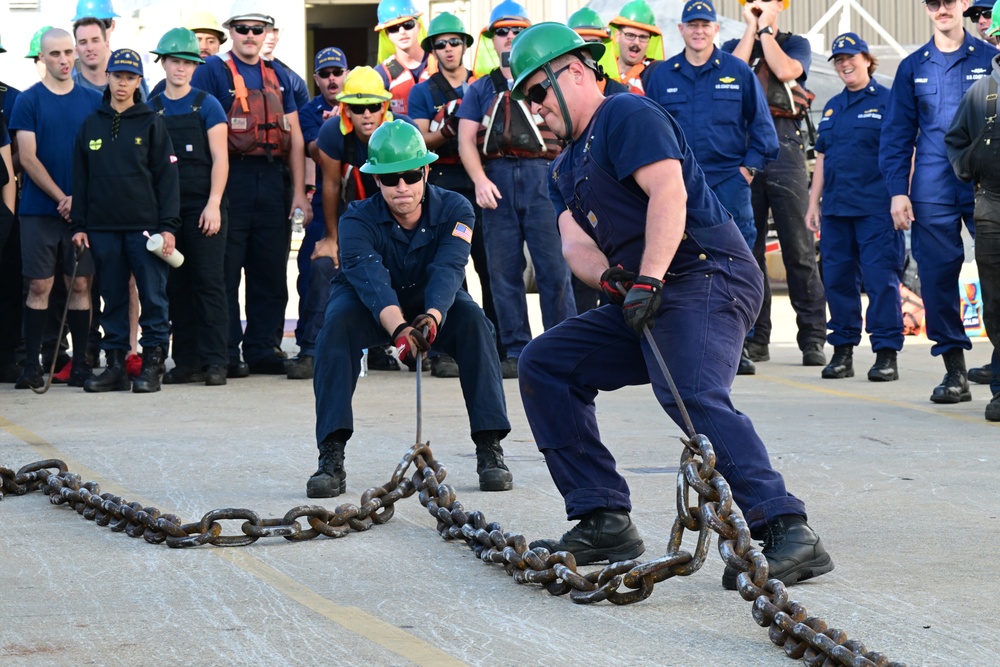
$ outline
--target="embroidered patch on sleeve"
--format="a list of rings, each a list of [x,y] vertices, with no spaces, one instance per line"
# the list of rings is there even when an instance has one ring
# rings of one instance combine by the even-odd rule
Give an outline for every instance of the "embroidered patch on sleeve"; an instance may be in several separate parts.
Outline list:
[[[452,232],[452,236],[455,236],[464,240],[471,245],[473,230],[465,224],[458,222]]]

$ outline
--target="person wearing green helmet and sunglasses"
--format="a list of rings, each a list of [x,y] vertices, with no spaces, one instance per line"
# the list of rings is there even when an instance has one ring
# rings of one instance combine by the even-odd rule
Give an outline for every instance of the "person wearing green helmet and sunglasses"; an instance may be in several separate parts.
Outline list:
[[[427,149],[420,130],[402,120],[381,123],[368,142],[368,159],[360,170],[375,177],[379,190],[371,197],[351,204],[339,220],[341,269],[332,282],[325,321],[317,342],[314,381],[319,468],[306,484],[308,497],[335,497],[346,490],[345,445],[355,430],[351,402],[360,372],[363,349],[393,342],[401,360],[434,350],[445,352],[457,360],[474,443],[481,491],[502,491],[512,488],[512,477],[504,462],[500,442],[510,431],[493,328],[483,311],[462,286],[469,257],[475,217],[470,203],[462,195],[427,184],[428,166],[439,157]]]
[[[175,365],[162,379],[165,384],[202,382],[210,386],[226,384],[228,357],[228,315],[224,273],[227,209],[224,197],[229,168],[226,114],[218,100],[204,91],[190,86],[194,71],[203,61],[197,36],[193,31],[180,27],[166,31],[153,51],[165,71],[164,92],[150,97],[149,105],[162,116],[172,141],[180,175],[181,225],[176,234],[176,246],[187,259],[181,266],[170,270],[167,285],[173,344],[172,355]]]
[[[577,277],[606,294],[610,303],[571,318],[527,344],[520,357],[518,371],[525,414],[557,488],[564,496],[568,519],[580,522],[560,539],[532,541],[530,548],[573,552],[577,564],[634,559],[644,552],[644,543],[630,517],[631,503],[628,486],[598,432],[594,404],[598,392],[651,383],[658,402],[676,424],[685,423],[664,373],[660,373],[651,343],[668,355],[668,368],[695,428],[714,444],[719,471],[725,476],[755,538],[763,539],[771,576],[789,585],[830,571],[834,567],[819,538],[806,523],[805,504],[787,492],[781,475],[771,467],[766,448],[749,420],[732,405],[730,393],[745,332],[755,317],[763,296],[762,275],[735,222],[711,190],[678,124],[655,102],[639,95],[603,96],[597,82],[603,44],[588,44],[563,24],[543,23],[527,29],[514,43],[510,58],[514,97],[526,98],[556,133],[569,142],[550,170],[549,193],[556,210],[564,254]],[[744,575],[728,567],[722,585],[732,590]]]

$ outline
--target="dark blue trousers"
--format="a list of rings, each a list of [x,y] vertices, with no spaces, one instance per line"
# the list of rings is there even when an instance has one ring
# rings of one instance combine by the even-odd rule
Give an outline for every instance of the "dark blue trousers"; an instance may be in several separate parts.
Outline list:
[[[983,303],[983,320],[990,340],[993,346],[992,361],[993,376],[990,388],[994,395],[1000,392],[1000,196],[985,192],[980,192],[976,199],[975,212],[976,236],[975,255],[980,279],[981,295]]]
[[[299,318],[295,333],[301,355],[314,355],[317,337],[322,326],[324,315],[330,292],[330,282],[337,271],[331,258],[325,257],[314,260],[310,259],[317,242],[325,237],[325,224],[321,216],[318,222],[316,218],[305,228],[305,235],[298,251],[297,262],[299,273],[296,284],[299,297]]]
[[[734,408],[729,395],[746,333],[754,319],[762,297],[762,276],[748,254],[726,262],[725,247],[732,247],[733,238],[726,238],[719,252],[706,244],[707,253],[721,258],[703,273],[694,272],[668,278],[652,332],[698,433],[708,436],[717,454],[717,468],[731,484],[733,496],[753,530],[773,518],[788,514],[806,515],[803,502],[787,492],[781,475],[771,467],[765,446],[748,417]],[[607,305],[567,320],[530,342],[519,359],[519,379],[526,416],[558,490],[564,495],[568,519],[578,519],[597,509],[632,509],[627,482],[616,470],[614,457],[601,440],[596,419],[595,400],[600,391],[612,391],[624,386],[652,384],[654,395],[671,419],[680,426],[683,422],[671,392],[645,339],[640,340],[624,322],[620,306]],[[738,234],[734,225],[727,225],[733,237]]]
[[[314,389],[316,404],[316,437],[318,443],[337,430],[354,430],[352,399],[358,380],[363,349],[391,343],[389,336],[350,286],[337,282],[332,287],[324,324],[318,337],[315,358]],[[470,433],[486,430],[502,431],[505,435],[510,429],[503,390],[499,358],[496,348],[493,328],[483,311],[467,292],[459,290],[431,348],[451,356],[458,362],[461,386],[470,421]],[[423,310],[422,304],[404,305],[404,315],[410,320]]]
[[[965,333],[958,289],[960,274],[965,255],[961,231],[963,220],[970,233],[974,233],[973,220],[974,204],[963,206],[913,202],[914,221],[911,231],[911,249],[916,261],[921,284],[921,294],[924,304],[927,337],[935,342],[931,349],[931,354],[937,356],[951,349],[971,350],[972,346],[970,339]]]
[[[105,304],[101,322],[105,332],[102,348],[106,350],[129,350],[129,278],[134,274],[141,308],[139,320],[142,348],[161,347],[166,351],[169,339],[167,284],[169,265],[146,249],[146,237],[139,231],[116,232],[112,231],[89,231],[88,236],[100,281],[101,296]]]
[[[823,215],[820,245],[824,285],[830,315],[828,341],[832,346],[845,345],[858,346],[861,340],[862,317],[860,292],[862,281],[869,300],[865,321],[865,330],[869,333],[873,351],[886,350],[901,350],[903,345],[903,325],[899,288],[905,251],[903,233],[894,229],[891,216],[887,213],[859,218]]]
[[[719,201],[733,217],[735,222],[747,244],[748,248],[753,249],[757,233],[751,199],[751,186],[739,171],[733,176],[715,185],[712,189]]]

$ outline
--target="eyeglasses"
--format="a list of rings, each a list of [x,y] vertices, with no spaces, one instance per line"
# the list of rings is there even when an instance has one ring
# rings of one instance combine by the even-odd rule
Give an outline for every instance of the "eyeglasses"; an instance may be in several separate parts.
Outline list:
[[[933,13],[939,11],[943,5],[945,9],[952,9],[957,5],[957,0],[925,0],[925,4],[928,10]]]
[[[440,50],[446,48],[446,46],[457,47],[464,44],[464,40],[460,38],[456,37],[451,37],[453,38],[443,39],[438,41],[433,44],[433,48],[436,50]]]
[[[339,77],[343,75],[345,71],[345,69],[341,67],[333,67],[329,68],[325,68],[320,70],[315,74],[321,79],[326,79],[331,77]]]
[[[348,104],[348,108],[354,115],[363,115],[367,110],[373,114],[381,112],[384,107],[384,103],[380,102],[379,103],[361,104]]]
[[[256,36],[262,35],[266,31],[266,26],[253,25],[253,26],[241,24],[231,26],[236,33],[241,35],[245,35],[252,33]]]
[[[547,77],[539,83],[529,88],[524,94],[530,102],[540,105],[544,102],[548,94],[548,91],[552,84],[552,81],[556,80],[560,75],[568,69],[570,65],[566,65],[553,73],[551,78]]]
[[[520,26],[515,26],[511,27],[501,27],[494,30],[494,35],[501,37],[505,37],[509,34],[518,35],[524,28]]]
[[[393,34],[397,33],[401,29],[408,31],[414,29],[416,25],[416,19],[410,19],[406,21],[387,27],[386,30],[388,33]]]
[[[991,21],[992,15],[992,9],[984,9],[982,10],[973,10],[968,16],[972,22],[976,22],[980,20],[980,18],[984,18]]]
[[[378,179],[382,185],[389,187],[396,187],[402,179],[408,185],[414,185],[422,180],[424,173],[422,169],[397,173],[383,174],[378,175]]]
[[[621,34],[625,41],[630,42],[637,41],[640,43],[648,43],[650,39],[650,35],[641,35],[634,33],[622,31]]]

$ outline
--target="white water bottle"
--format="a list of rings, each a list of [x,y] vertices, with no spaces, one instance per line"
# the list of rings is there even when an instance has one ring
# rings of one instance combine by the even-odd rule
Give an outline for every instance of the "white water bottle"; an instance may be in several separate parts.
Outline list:
[[[292,232],[298,234],[303,233],[305,216],[303,210],[300,208],[296,207],[293,212],[292,217]]]
[[[146,244],[147,250],[151,252],[165,261],[173,268],[178,268],[183,264],[184,260],[183,254],[175,248],[173,252],[168,256],[164,256],[163,251],[164,240],[161,234],[157,233],[150,236],[147,232],[148,239]]]
[[[359,377],[366,377],[368,374],[368,352],[367,348],[365,348],[362,355],[361,362]]]

